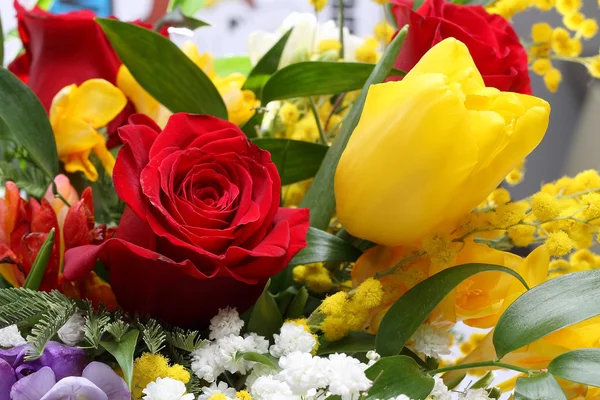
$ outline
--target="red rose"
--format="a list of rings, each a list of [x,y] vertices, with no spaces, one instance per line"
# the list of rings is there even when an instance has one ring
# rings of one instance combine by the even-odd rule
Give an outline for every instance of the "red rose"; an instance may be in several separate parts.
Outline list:
[[[443,0],[426,0],[416,12],[412,11],[412,5],[404,0],[392,0],[394,14],[399,27],[409,24],[409,30],[401,51],[394,66],[402,70],[409,71],[431,47],[448,37],[453,37],[464,43],[468,48],[487,86],[494,87],[500,90],[527,94],[531,94],[527,52],[522,46],[516,33],[507,20],[500,16],[487,13],[484,8],[478,5],[472,6],[457,5]]]
[[[268,152],[261,150],[250,142],[236,125],[213,117],[180,113],[172,115],[163,131],[147,116],[139,114],[131,117],[130,124],[118,130],[124,145],[118,155],[114,171],[114,183],[118,195],[128,206],[120,222],[116,237],[101,246],[82,246],[67,252],[65,259],[65,278],[78,279],[89,271],[100,256],[109,270],[111,285],[119,303],[127,311],[151,316],[176,325],[191,328],[203,327],[224,306],[236,307],[242,312],[251,306],[260,295],[267,280],[285,267],[292,257],[306,245],[305,236],[309,226],[308,210],[280,208],[280,178]]]

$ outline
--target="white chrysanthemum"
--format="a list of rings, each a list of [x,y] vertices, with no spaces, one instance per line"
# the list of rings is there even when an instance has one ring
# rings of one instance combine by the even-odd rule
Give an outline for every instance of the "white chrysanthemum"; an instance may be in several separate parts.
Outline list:
[[[313,335],[306,331],[304,327],[293,322],[288,322],[283,324],[279,335],[275,334],[274,337],[274,343],[269,350],[271,355],[278,358],[288,355],[293,352],[311,353],[317,342]]]
[[[192,361],[191,368],[195,375],[208,382],[214,382],[219,375],[224,372],[224,368],[219,363],[220,359],[218,350],[219,350],[217,343],[211,343],[197,350],[192,353]]]
[[[269,366],[259,363],[255,363],[252,367],[251,373],[246,376],[246,382],[245,380],[246,387],[251,388],[254,382],[259,378],[263,376],[267,376],[273,373],[273,369]]]
[[[244,324],[235,308],[226,307],[225,309],[219,309],[218,314],[211,319],[209,328],[210,332],[209,337],[211,340],[218,339],[231,335],[239,335]]]
[[[368,390],[372,386],[372,382],[367,378],[364,371],[368,367],[355,358],[347,356],[346,354],[332,354],[328,356],[327,371],[328,383],[329,389],[329,393],[341,396],[343,400],[348,400],[358,398],[361,392]]]
[[[318,389],[325,388],[328,383],[327,368],[328,360],[313,356],[308,353],[294,352],[279,359],[279,365],[282,369],[278,375],[279,379],[287,383],[295,395],[304,396],[311,396],[315,394]]]
[[[216,394],[220,394],[224,395],[228,399],[234,399],[236,395],[236,391],[234,388],[230,388],[225,382],[220,382],[217,384],[216,382],[211,384],[211,386],[202,388],[202,393],[197,400],[208,400],[212,396]]]
[[[194,400],[194,394],[186,394],[186,387],[183,382],[170,378],[162,378],[158,377],[155,382],[150,382],[142,392],[144,393],[143,400]]]
[[[284,398],[291,397],[293,394],[288,384],[284,382],[279,380],[275,377],[271,375],[259,377],[251,386],[250,392],[254,399],[263,399],[272,397],[277,396],[287,396]]]
[[[0,347],[9,348],[22,345],[26,343],[25,339],[21,335],[16,325],[10,325],[0,330]]]
[[[434,400],[451,400],[451,393],[441,378],[436,376],[434,379],[435,383],[431,393],[430,392],[430,397]]]
[[[243,359],[239,357],[239,353],[253,352],[266,353],[268,348],[268,341],[260,336],[251,334],[244,337],[232,335],[222,338],[215,342],[218,347],[217,354],[217,363],[225,370],[232,373],[240,372],[244,374],[251,369],[254,363]]]
[[[61,341],[65,344],[69,346],[74,346],[83,340],[84,336],[84,332],[85,320],[83,316],[79,313],[74,313],[69,319],[58,331],[58,335]]]
[[[247,333],[244,337],[248,347],[248,351],[256,352],[262,354],[267,353],[269,348],[269,341],[262,336],[255,333]]]
[[[488,400],[492,399],[488,396],[488,392],[484,389],[470,389],[468,390],[467,390],[463,393],[459,393],[458,398],[460,400]]]
[[[438,328],[430,324],[426,324],[419,327],[419,328],[412,337],[415,341],[415,350],[429,357],[437,359],[441,358],[441,356],[451,354],[451,338],[449,334],[446,330]]]

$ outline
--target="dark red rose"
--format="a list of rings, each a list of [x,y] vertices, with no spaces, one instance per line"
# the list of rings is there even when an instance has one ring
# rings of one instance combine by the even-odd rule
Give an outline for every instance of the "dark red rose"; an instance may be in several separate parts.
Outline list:
[[[65,278],[75,280],[86,274],[100,257],[110,271],[110,282],[119,304],[127,311],[151,316],[176,325],[191,328],[203,327],[224,306],[236,307],[242,312],[251,306],[260,295],[267,280],[285,267],[292,257],[306,245],[305,236],[309,226],[308,210],[280,208],[280,178],[269,154],[251,143],[236,125],[213,117],[180,113],[172,115],[163,131],[148,117],[138,114],[131,117],[130,124],[118,130],[124,145],[117,157],[113,178],[117,194],[128,206],[120,222],[116,237],[100,246],[82,246],[67,252],[65,259]]]
[[[459,5],[441,0],[426,0],[416,12],[412,11],[412,3],[404,0],[390,0],[394,4],[392,9],[399,27],[409,24],[409,30],[401,51],[394,66],[402,70],[409,71],[431,47],[448,37],[453,37],[464,43],[468,48],[487,86],[494,87],[500,90],[527,94],[531,93],[527,54],[513,28],[507,20],[500,16],[487,13],[484,8],[478,5],[471,6]]]

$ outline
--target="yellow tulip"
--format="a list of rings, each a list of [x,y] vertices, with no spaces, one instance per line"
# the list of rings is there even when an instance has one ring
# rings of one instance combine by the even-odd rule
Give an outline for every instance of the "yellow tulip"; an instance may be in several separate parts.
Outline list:
[[[107,81],[100,79],[91,79],[78,86],[74,84],[66,87],[57,93],[52,102],[50,110],[50,121],[54,132],[59,158],[64,164],[66,171],[71,173],[83,172],[90,181],[97,181],[98,173],[93,164],[88,159],[93,150],[108,174],[112,176],[115,160],[106,147],[106,139],[96,130],[105,126],[123,110],[127,102],[125,95],[117,88]]]
[[[361,118],[340,160],[335,177],[335,191],[338,219],[352,235],[389,246],[411,244],[436,231],[444,232],[454,227],[457,221],[481,203],[498,185],[542,140],[548,124],[550,107],[547,102],[532,96],[504,92],[486,87],[465,45],[450,37],[430,49],[402,81],[379,84],[370,88]]]

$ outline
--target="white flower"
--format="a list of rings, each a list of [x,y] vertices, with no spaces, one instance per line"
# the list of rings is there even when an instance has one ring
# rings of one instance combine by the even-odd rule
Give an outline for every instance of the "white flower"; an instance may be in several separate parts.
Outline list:
[[[248,351],[256,352],[262,354],[267,353],[269,348],[269,341],[263,337],[255,333],[249,333],[245,335],[245,340],[248,347]]]
[[[250,388],[257,379],[263,376],[269,375],[273,373],[273,369],[269,366],[265,365],[266,364],[255,363],[252,368],[252,372],[246,376],[246,382],[245,380],[246,387]]]
[[[208,400],[212,395],[219,394],[225,395],[227,399],[234,399],[236,394],[236,390],[234,388],[230,388],[225,382],[221,382],[217,383],[212,383],[210,387],[202,387],[202,393],[197,400]]]
[[[0,330],[0,347],[10,348],[26,344],[25,340],[20,333],[16,325],[10,325]]]
[[[485,389],[469,389],[463,393],[459,393],[458,398],[460,400],[490,400],[490,396],[489,398],[488,393]]]
[[[74,313],[69,319],[58,331],[58,335],[61,341],[65,344],[69,346],[74,346],[83,340],[84,336],[84,332],[85,320],[83,316],[79,313]]]
[[[239,372],[245,374],[251,367],[252,363],[243,359],[238,355],[241,353],[250,352],[254,352],[256,344],[254,337],[250,336],[244,338],[240,336],[231,335],[220,339],[216,343],[218,347],[217,354],[218,360],[218,364],[227,371],[233,373]]]
[[[279,398],[289,398],[294,396],[288,384],[277,379],[273,375],[267,376],[260,376],[251,386],[250,392],[254,399],[260,400],[271,399],[276,399],[279,395]]]
[[[192,360],[191,369],[199,378],[209,382],[214,382],[219,375],[224,372],[224,368],[219,363],[220,359],[218,351],[219,349],[217,343],[211,343],[197,350],[192,353]]]
[[[446,386],[441,378],[436,376],[434,379],[435,383],[431,393],[430,392],[430,396],[434,400],[451,400],[451,393]]]
[[[429,324],[424,324],[417,330],[413,336],[415,343],[415,350],[426,355],[426,356],[438,359],[442,356],[450,354],[451,338],[447,331],[443,329],[441,329]]]
[[[306,396],[311,396],[315,394],[318,389],[327,387],[328,379],[327,375],[328,371],[327,365],[328,360],[313,356],[308,353],[294,352],[279,359],[279,365],[282,370],[278,375],[279,379],[287,383],[295,395]]]
[[[231,335],[239,335],[244,324],[235,308],[226,307],[225,309],[219,309],[218,314],[211,319],[209,328],[210,332],[209,337],[212,340]]]
[[[162,378],[158,377],[155,382],[150,382],[142,392],[144,393],[143,400],[194,400],[194,394],[186,394],[186,388],[183,382],[170,378]]]
[[[279,335],[275,334],[274,337],[274,343],[269,350],[271,355],[278,358],[288,355],[291,353],[296,351],[304,353],[311,353],[317,342],[313,335],[306,331],[304,327],[293,322],[288,322],[283,324]]]
[[[290,29],[294,27],[281,58],[279,67],[282,68],[294,62],[305,60],[318,51],[319,44],[326,39],[339,39],[339,30],[334,21],[319,24],[314,14],[294,12],[285,19],[279,29],[274,33],[260,31],[251,33],[248,42],[248,53],[253,65]],[[344,28],[344,59],[348,61],[355,61],[356,50],[362,45],[363,39],[350,34],[347,28]]]
[[[370,366],[376,363],[381,357],[378,353],[372,350],[371,350],[366,353],[366,357],[369,361],[368,366]]]
[[[367,378],[364,372],[367,366],[355,358],[347,356],[346,354],[331,354],[328,359],[327,368],[327,373],[329,393],[341,396],[343,400],[348,400],[358,398],[361,392],[368,390],[372,386],[372,382]]]

